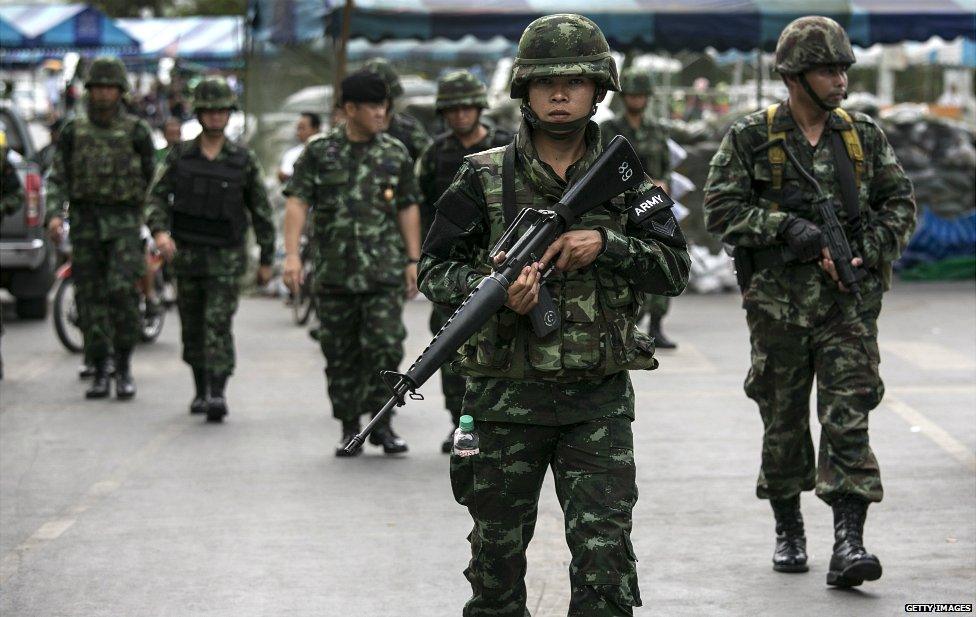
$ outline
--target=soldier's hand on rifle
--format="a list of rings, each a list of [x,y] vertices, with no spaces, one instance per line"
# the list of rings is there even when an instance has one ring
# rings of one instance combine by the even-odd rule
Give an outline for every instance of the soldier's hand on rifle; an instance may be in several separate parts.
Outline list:
[[[821,252],[820,267],[830,276],[833,281],[837,283],[839,289],[844,292],[850,291],[841,283],[833,260],[827,247],[823,247]],[[859,257],[854,257],[851,262],[852,266],[856,268],[863,264],[863,259]]]
[[[282,277],[285,284],[293,293],[297,293],[303,281],[304,276],[301,259],[295,254],[288,254],[285,259]]]
[[[779,227],[778,236],[785,241],[800,262],[811,262],[818,259],[822,244],[822,233],[819,227],[810,221],[790,214]]]
[[[269,265],[260,265],[257,271],[256,276],[256,281],[258,286],[262,287],[268,284],[271,279],[272,275],[272,267]]]
[[[418,288],[417,284],[418,274],[418,263],[409,263],[404,270],[404,274],[406,286],[405,295],[407,299],[412,299],[418,295]]]
[[[539,263],[533,263],[532,265],[524,267],[518,278],[508,287],[508,298],[505,306],[517,313],[523,315],[528,314],[538,303],[538,297],[541,277]],[[496,266],[500,265],[505,261],[506,255],[502,250],[493,259]]]
[[[601,233],[595,230],[579,230],[562,233],[549,247],[540,261],[540,270],[545,271],[551,261],[555,258],[555,267],[558,272],[567,272],[577,270],[592,264],[599,255],[603,249],[603,239]]]
[[[50,219],[48,226],[48,233],[53,243],[58,244],[62,241],[63,233],[63,218],[55,216]]]
[[[170,234],[164,231],[160,231],[154,234],[154,240],[157,249],[167,261],[170,261],[175,253],[176,247],[174,242]]]

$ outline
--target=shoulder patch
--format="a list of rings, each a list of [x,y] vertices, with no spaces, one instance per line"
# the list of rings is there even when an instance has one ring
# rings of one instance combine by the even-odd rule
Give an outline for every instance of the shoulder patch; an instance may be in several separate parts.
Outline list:
[[[647,227],[647,221],[652,219],[656,213],[666,209],[670,209],[674,204],[673,200],[660,187],[654,186],[653,188],[635,194],[635,196],[628,205],[628,217],[633,224]]]

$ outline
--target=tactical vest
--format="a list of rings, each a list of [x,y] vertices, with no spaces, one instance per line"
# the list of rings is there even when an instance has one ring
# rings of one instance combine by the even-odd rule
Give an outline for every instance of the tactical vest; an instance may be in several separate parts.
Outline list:
[[[495,130],[488,135],[486,141],[474,146],[477,150],[465,150],[457,140],[449,140],[451,133],[447,133],[437,138],[435,142],[436,151],[435,164],[435,195],[440,196],[448,189],[462,163],[464,156],[483,150],[505,145],[511,142],[513,136],[503,131]]]
[[[138,124],[138,119],[127,114],[121,114],[105,127],[94,124],[86,115],[80,115],[74,122],[74,132],[69,164],[70,178],[69,198],[73,201],[112,205],[120,205],[142,207],[147,189],[147,181],[143,174],[141,159],[134,146],[134,134]]]
[[[463,359],[459,367],[467,374],[516,379],[547,379],[561,381],[599,378],[625,370],[653,369],[657,367],[652,344],[636,327],[642,294],[635,292],[625,279],[608,270],[592,266],[583,269],[551,276],[547,283],[555,305],[560,308],[563,318],[561,328],[542,338],[536,337],[528,318],[507,309],[500,310],[460,351]],[[496,149],[467,157],[479,174],[485,191],[490,229],[489,246],[494,245],[506,229],[502,195],[502,150]],[[572,229],[594,229],[599,226],[624,235],[627,219],[626,206],[622,196],[585,214]],[[516,172],[515,190],[517,207],[544,207],[549,204]]]
[[[395,113],[388,128],[387,133],[400,141],[407,149],[412,160],[416,160],[420,153],[417,149],[412,136],[412,132],[418,125],[417,121],[410,116],[398,113]]]
[[[247,150],[229,144],[229,155],[212,161],[205,158],[197,147],[189,147],[193,143],[181,144],[181,155],[174,164],[174,195],[171,231],[176,240],[193,244],[224,247],[237,246],[243,242],[247,224],[244,200],[244,189],[248,159]]]

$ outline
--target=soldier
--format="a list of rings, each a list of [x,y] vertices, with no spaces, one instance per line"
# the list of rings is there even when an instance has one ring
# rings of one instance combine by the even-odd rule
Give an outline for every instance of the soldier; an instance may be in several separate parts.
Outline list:
[[[402,142],[406,147],[412,160],[416,161],[420,154],[431,143],[431,138],[418,120],[409,114],[395,111],[394,105],[397,98],[405,93],[397,74],[390,63],[386,59],[378,58],[369,61],[364,65],[364,69],[379,76],[387,86],[389,94],[388,103],[388,114],[385,120],[384,130],[388,133]]]
[[[139,338],[141,327],[137,281],[145,271],[145,251],[140,229],[143,223],[143,201],[155,167],[151,130],[147,123],[122,111],[122,97],[129,87],[124,65],[115,57],[98,57],[92,63],[86,83],[88,102],[87,113],[78,115],[64,126],[47,187],[48,229],[56,242],[60,240],[67,205],[70,201],[73,275],[84,337],[85,355],[95,366],[94,380],[86,393],[87,399],[108,397],[110,386],[109,357],[114,349],[116,397],[129,400],[137,393],[130,366],[132,350]]]
[[[513,136],[480,123],[481,112],[488,107],[485,87],[470,71],[459,70],[447,74],[439,80],[436,109],[451,130],[439,136],[422,153],[417,163],[417,177],[423,197],[421,204],[422,237],[426,237],[434,218],[436,201],[447,189],[461,165],[464,156],[509,143]],[[441,370],[441,384],[446,407],[451,415],[453,426],[442,446],[442,452],[449,453],[452,447],[454,430],[458,425],[464,391],[464,380],[447,363]],[[433,304],[429,325],[432,333],[437,333],[458,307],[454,306]]]
[[[206,413],[207,422],[222,422],[228,411],[225,395],[226,382],[236,366],[232,321],[238,305],[240,276],[245,272],[247,263],[245,236],[249,221],[253,226],[260,251],[257,283],[262,286],[270,279],[274,250],[274,226],[259,161],[251,150],[230,141],[225,134],[231,111],[237,108],[235,97],[223,77],[210,77],[201,81],[194,90],[193,108],[203,131],[198,137],[172,146],[147,197],[148,222],[158,248],[168,260],[172,258],[177,280],[177,302],[181,321],[183,359],[192,369],[195,391],[190,407],[190,414]]]
[[[620,73],[621,92],[625,108],[623,113],[601,123],[601,135],[605,145],[616,135],[622,135],[631,142],[640,156],[646,173],[658,184],[667,189],[671,170],[667,127],[649,118],[645,113],[652,92],[651,74],[631,67]],[[672,349],[678,346],[665,336],[661,327],[661,322],[670,305],[670,297],[649,294],[641,312],[649,316],[649,334],[654,339],[656,348]]]
[[[848,67],[856,61],[847,34],[834,20],[811,15],[791,22],[780,35],[776,50],[776,68],[789,90],[787,101],[750,115],[733,124],[712,161],[703,201],[708,228],[734,247],[752,349],[752,365],[745,383],[745,394],[757,402],[765,426],[757,497],[770,500],[776,523],[775,571],[807,572],[806,542],[800,508],[800,492],[812,490],[833,509],[835,542],[826,583],[848,588],[881,577],[881,563],[863,546],[863,529],[868,503],[880,502],[883,495],[878,463],[870,447],[868,433],[869,412],[880,403],[884,390],[878,371],[877,323],[883,292],[890,288],[891,264],[899,256],[914,228],[915,208],[912,188],[881,129],[865,114],[844,112],[839,106],[846,96]],[[822,249],[821,219],[814,203],[815,194],[785,158],[787,147],[814,176],[833,203],[856,257],[851,264],[864,269],[861,304],[841,285],[828,249]],[[814,376],[817,382],[817,414],[822,427],[817,468],[809,426],[809,398]],[[781,146],[755,150],[775,138],[785,139]],[[785,247],[797,258],[786,258]]]
[[[533,533],[540,490],[548,467],[552,467],[570,549],[571,615],[629,615],[641,602],[630,534],[636,491],[633,447],[634,394],[628,370],[656,368],[651,341],[635,327],[643,293],[678,295],[687,284],[690,262],[683,237],[669,208],[654,209],[644,219],[634,209],[654,186],[648,181],[638,188],[594,209],[552,244],[538,263],[526,268],[510,288],[507,305],[461,351],[460,367],[467,379],[462,411],[475,417],[481,453],[472,457],[451,456],[451,480],[456,500],[468,508],[475,525],[469,536],[473,556],[465,573],[474,593],[464,608],[464,616],[526,615],[525,552]],[[604,35],[592,21],[579,15],[561,14],[539,18],[526,28],[519,43],[511,84],[511,98],[521,100],[523,121],[513,144],[466,157],[454,181],[438,202],[436,218],[424,246],[419,285],[428,297],[441,304],[458,305],[490,269],[487,252],[506,228],[506,212],[522,206],[550,209],[571,183],[583,175],[602,150],[599,127],[590,120],[608,90],[619,90],[616,67]],[[551,263],[558,269],[546,284],[563,317],[559,330],[537,338],[526,316],[538,302],[540,273]]]
[[[309,208],[314,209],[312,238],[315,243],[315,305],[320,324],[319,342],[326,360],[327,387],[334,417],[343,424],[335,456],[348,456],[343,447],[360,431],[360,415],[379,411],[389,394],[376,369],[397,367],[402,359],[405,330],[402,319],[403,299],[416,296],[417,264],[420,252],[420,222],[417,189],[412,160],[403,144],[383,132],[388,94],[385,83],[374,74],[364,71],[350,75],[341,83],[341,100],[346,118],[345,124],[310,140],[295,165],[295,172],[283,191],[286,197],[284,282],[295,292],[303,277],[298,252],[300,236]],[[395,433],[387,419],[370,436],[370,442],[389,454],[407,452],[407,443]]]

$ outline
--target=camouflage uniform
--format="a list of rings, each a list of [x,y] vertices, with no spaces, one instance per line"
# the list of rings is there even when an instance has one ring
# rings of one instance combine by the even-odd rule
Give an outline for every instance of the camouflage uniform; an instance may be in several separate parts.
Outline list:
[[[405,93],[398,76],[390,63],[381,57],[369,61],[365,64],[364,69],[377,75],[385,82],[389,91],[391,111],[389,125],[386,132],[400,141],[406,146],[411,160],[416,161],[425,148],[431,143],[431,138],[418,120],[409,114],[393,111],[392,108],[394,100]]]
[[[689,260],[680,230],[673,226],[674,235],[660,235],[651,227],[631,223],[627,212],[640,191],[621,196],[583,216],[572,229],[598,229],[605,238],[605,250],[590,267],[553,276],[547,284],[563,317],[561,328],[542,339],[535,336],[527,318],[504,308],[460,350],[457,364],[468,379],[462,410],[475,418],[480,438],[480,455],[451,458],[451,480],[456,500],[468,508],[475,525],[469,536],[473,556],[465,572],[474,593],[462,612],[466,616],[526,615],[525,552],[534,530],[540,487],[550,464],[566,519],[567,540],[572,554],[570,615],[630,615],[641,602],[630,535],[632,509],[637,497],[631,425],[635,399],[627,370],[656,368],[651,342],[635,328],[640,296],[646,293],[679,294],[687,282]],[[490,269],[486,253],[506,228],[502,203],[502,147],[467,157],[453,183],[439,201],[434,225],[426,240],[420,267],[420,289],[434,302],[458,305]],[[592,76],[601,87],[616,88],[616,72],[605,40],[593,22],[577,15],[555,15],[535,21],[522,36],[512,89],[518,98],[531,77],[559,74]],[[517,138],[515,193],[517,205],[550,208],[568,186],[536,155],[531,136],[533,130],[526,119]],[[570,182],[584,173],[602,150],[598,127],[591,121],[585,128],[586,153],[566,171]],[[541,59],[596,55],[596,60],[568,65]],[[661,224],[674,219],[669,211],[661,211]]]
[[[72,254],[76,301],[86,317],[81,323],[84,335],[86,357],[96,361],[107,358],[111,351],[124,354],[138,343],[141,327],[136,281],[143,275],[145,267],[145,251],[140,232],[143,221],[143,201],[154,172],[154,149],[149,126],[143,121],[122,111],[120,109],[107,125],[98,124],[83,114],[65,123],[47,185],[47,218],[67,216],[65,205],[70,203]],[[121,75],[121,82],[90,78],[86,86],[108,83],[126,90],[124,69],[118,60],[101,58],[92,65],[92,73],[109,64]]]
[[[605,146],[616,135],[621,135],[628,139],[640,156],[645,171],[653,180],[667,182],[671,174],[670,155],[668,144],[669,133],[666,126],[650,118],[645,114],[641,116],[641,123],[636,129],[628,122],[625,111],[601,123],[601,134]],[[621,73],[621,94],[652,94],[650,74],[630,68]],[[642,314],[649,314],[652,323],[659,322],[667,312],[671,301],[667,296],[649,295],[643,307]]]
[[[756,270],[742,296],[752,340],[752,365],[745,383],[746,394],[757,402],[765,427],[757,496],[768,499],[786,499],[812,489],[828,504],[845,495],[855,495],[868,502],[880,502],[883,494],[878,465],[868,441],[868,416],[882,399],[884,389],[878,370],[877,320],[883,293],[889,286],[891,266],[907,242],[916,223],[913,190],[881,129],[866,114],[852,113],[852,123],[865,153],[858,192],[862,233],[855,236],[845,208],[836,209],[856,254],[863,256],[868,275],[861,285],[864,301],[859,307],[851,295],[842,292],[816,262],[775,266]],[[783,170],[782,191],[774,191],[769,151],[754,154],[752,149],[768,141],[770,131],[786,133],[786,144],[837,204],[841,190],[834,159],[832,134],[852,127],[839,113],[831,113],[819,143],[812,147],[792,117],[788,104],[781,104],[769,128],[765,109],[733,124],[712,161],[703,201],[708,229],[730,244],[751,249],[782,245],[778,230],[790,214],[821,225],[811,188],[788,163]],[[817,381],[817,409],[822,429],[817,470],[809,425],[809,396],[814,377]]]
[[[295,165],[295,171],[283,194],[299,198],[311,207],[315,247],[314,278],[315,307],[321,324],[319,340],[326,362],[326,378],[334,417],[345,422],[357,421],[361,414],[380,410],[389,393],[377,375],[378,367],[395,369],[402,359],[405,330],[402,320],[404,273],[407,257],[397,221],[398,212],[418,202],[418,192],[411,158],[401,142],[383,133],[366,143],[350,142],[342,126],[310,140]]]
[[[437,137],[422,153],[416,164],[417,176],[422,198],[420,203],[422,228],[421,237],[426,237],[435,216],[435,203],[450,185],[465,156],[510,143],[512,134],[486,126],[487,133],[484,139],[466,149],[453,132],[447,132]],[[436,107],[439,112],[454,106],[472,105],[483,109],[487,107],[485,88],[475,76],[466,71],[457,71],[447,74],[440,80]],[[445,398],[445,404],[456,426],[459,420],[465,387],[463,378],[454,371],[448,363],[440,369],[442,391]],[[429,325],[432,334],[436,334],[456,310],[456,306],[433,304]]]

